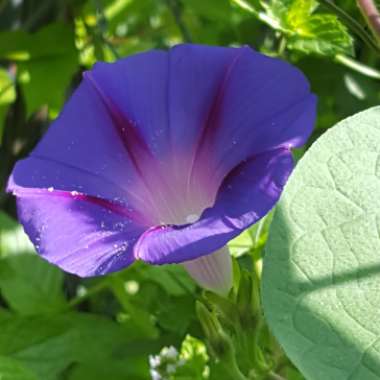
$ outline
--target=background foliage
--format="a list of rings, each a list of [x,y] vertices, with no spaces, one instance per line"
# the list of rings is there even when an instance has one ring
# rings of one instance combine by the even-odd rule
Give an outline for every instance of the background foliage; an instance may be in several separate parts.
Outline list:
[[[201,292],[183,270],[178,266],[150,267],[139,263],[119,274],[101,278],[83,280],[64,273],[40,259],[17,223],[14,199],[4,192],[6,182],[15,161],[27,155],[59,112],[65,100],[80,81],[81,73],[98,60],[112,61],[120,57],[153,48],[166,48],[184,41],[216,45],[249,45],[264,53],[290,61],[304,71],[319,99],[317,124],[309,145],[339,120],[380,102],[379,50],[353,0],[335,1],[338,10],[327,1],[305,0],[65,0],[2,0],[0,4],[0,334],[0,380],[77,380],[168,379],[172,380],[199,379],[230,379],[231,375],[222,363],[228,360],[228,349],[233,345],[239,368],[252,379],[277,379],[302,380],[302,376],[292,365],[271,336],[262,319],[259,302],[259,282],[261,262],[271,220],[270,215],[230,244],[235,259],[235,285],[229,301]],[[294,153],[298,159],[308,146]]]

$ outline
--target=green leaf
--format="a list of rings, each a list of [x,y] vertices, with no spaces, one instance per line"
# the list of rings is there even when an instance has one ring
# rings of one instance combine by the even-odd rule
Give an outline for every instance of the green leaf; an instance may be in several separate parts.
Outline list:
[[[63,278],[63,273],[56,267],[48,263],[36,255],[27,254],[29,255],[20,255],[8,256],[0,261],[0,291],[13,310],[26,315],[49,313],[56,312],[65,307],[66,303],[62,292]]]
[[[252,238],[248,230],[245,230],[244,232],[228,243],[228,246],[233,257],[237,258],[247,253],[251,249],[253,245]]]
[[[307,54],[312,53],[325,56],[334,56],[340,53],[352,54],[352,39],[348,33],[344,25],[337,19],[335,15],[317,14],[305,19],[301,19],[292,25],[296,34],[289,36],[288,43],[288,48],[301,51]]]
[[[142,274],[145,279],[155,282],[161,286],[169,295],[178,296],[194,293],[196,287],[194,282],[186,272],[183,268],[177,265],[166,265],[164,266],[145,266],[142,271]]]
[[[289,35],[288,44],[289,48],[301,51],[308,54],[311,53],[329,56],[334,56],[339,53],[352,53],[352,39],[348,33],[346,28],[338,19],[334,14],[312,14],[317,6],[316,0],[293,0],[290,4],[284,20],[287,28],[293,32]]]
[[[211,0],[207,1],[199,0],[187,0],[186,5],[194,12],[198,15],[206,18],[207,19],[224,22],[226,22],[226,15],[231,14],[231,7],[228,1]]]
[[[168,331],[176,333],[180,335],[184,334],[189,326],[190,322],[194,319],[194,299],[191,297],[169,297],[167,301],[162,303],[162,306],[159,311],[157,317],[159,325],[164,328]]]
[[[285,28],[287,25],[287,16],[291,8],[294,1],[295,0],[272,0],[269,2],[263,2],[263,5],[269,17],[276,20]]]
[[[90,367],[99,370],[98,375],[103,373],[104,378],[108,378],[105,374],[108,365],[113,365],[115,370],[110,370],[110,379],[115,379],[131,378],[135,379],[146,378],[143,374],[148,374],[148,354],[159,349],[161,341],[131,340],[127,329],[112,320],[92,314],[80,313],[73,313],[53,315],[21,316],[0,311],[0,354],[17,360],[35,372],[43,380],[52,380],[61,379],[62,372],[67,373],[74,363],[79,366],[78,371],[74,370],[73,379],[85,379],[95,372]],[[103,366],[103,372],[99,369]]]
[[[298,371],[293,368],[287,368],[286,371],[286,379],[289,380],[304,380],[304,378]]]
[[[258,12],[252,8],[251,13],[271,27],[283,33],[287,39],[287,46],[291,49],[300,51],[307,54],[314,54],[333,57],[337,54],[341,53],[346,54],[352,54],[353,48],[353,41],[346,28],[338,19],[335,15],[323,13],[314,14],[318,4],[315,0],[272,0],[268,3],[262,1],[262,5],[265,9],[266,13]],[[243,8],[250,12],[250,8],[245,6],[243,2],[239,1],[235,1]]]
[[[38,379],[36,375],[26,367],[25,367],[18,361],[14,359],[2,356],[0,356],[0,380],[36,380]]]
[[[0,322],[1,326],[0,335],[0,354],[17,360],[27,367],[34,371],[42,380],[55,380],[57,375],[73,361],[72,347],[73,336],[74,332],[70,330],[69,326],[60,320],[49,317],[18,317],[20,316],[4,313],[0,313]]]
[[[265,245],[268,236],[268,232],[271,221],[272,220],[273,212],[270,212],[263,218],[258,222],[228,243],[228,246],[233,257],[238,258],[250,252],[255,253],[254,251],[260,251]]]
[[[34,252],[34,247],[25,233],[21,225],[11,218],[5,213],[0,211],[0,257],[14,254],[23,253]]]
[[[70,375],[69,380],[121,380],[125,379],[142,380],[147,380],[148,368],[148,361],[146,355],[138,358],[133,358],[133,365],[129,364],[124,360],[107,360],[99,362],[92,362],[88,364],[75,366],[75,367]]]
[[[62,105],[65,98],[65,92],[70,82],[73,75],[78,68],[78,63],[77,52],[74,43],[75,36],[73,28],[67,25],[58,23],[48,25],[34,34],[29,34],[22,31],[12,31],[0,33],[0,57],[18,62],[18,79],[21,84],[26,100],[28,116],[41,106],[47,104],[52,111],[58,111]]]
[[[267,322],[287,353],[308,380],[332,379],[337,380],[374,380],[380,378],[380,313],[379,309],[380,299],[380,153],[380,107],[376,107],[346,119],[327,132],[314,144],[300,161],[289,181],[276,211],[271,227],[264,264],[263,279],[263,301]]]
[[[152,350],[153,353],[156,347],[150,345],[150,340],[144,340],[141,336],[137,339],[130,336],[129,330],[122,325],[103,317],[87,313],[71,313],[55,318],[69,328],[75,331],[75,336],[70,348],[76,361],[83,363],[91,364],[95,362],[99,363],[106,359],[113,358],[123,359],[130,358],[143,354],[147,355]]]

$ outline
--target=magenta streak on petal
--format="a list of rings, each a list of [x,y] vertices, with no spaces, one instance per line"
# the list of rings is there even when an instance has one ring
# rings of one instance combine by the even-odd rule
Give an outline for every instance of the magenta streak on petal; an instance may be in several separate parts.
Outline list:
[[[247,50],[247,48],[240,48],[241,52],[234,58],[228,66],[223,77],[215,95],[214,100],[211,106],[201,133],[199,137],[198,141],[195,146],[195,151],[191,163],[189,171],[189,175],[187,183],[187,188],[190,189],[192,179],[194,174],[195,168],[196,160],[204,144],[208,139],[210,134],[219,126],[217,121],[222,100],[224,95],[224,91],[231,73],[237,63],[241,57]]]
[[[143,177],[143,172],[139,164],[138,158],[154,160],[148,147],[136,128],[134,127],[132,122],[128,119],[125,116],[104,92],[97,83],[91,73],[88,71],[83,74],[84,78],[88,80],[96,91],[108,111],[120,137],[135,167],[141,176]]]
[[[173,215],[170,205],[167,200],[167,196],[170,192],[170,198],[174,198],[179,197],[177,193],[172,191],[170,187],[165,181],[164,177],[160,174],[160,170],[155,159],[152,155],[149,148],[131,121],[127,118],[104,92],[97,83],[91,73],[87,71],[83,74],[85,79],[87,79],[101,99],[109,113],[120,137],[139,175],[146,188],[147,195],[149,196],[151,208],[154,209],[156,216],[161,214],[160,210],[157,204],[158,198],[160,204],[165,204],[168,211]],[[151,190],[153,187],[156,195],[153,197]]]
[[[50,157],[38,155],[33,152],[32,151],[31,156],[32,158],[43,161],[55,163],[55,164],[64,166],[64,167],[73,169],[83,173],[88,176],[88,175],[92,176],[96,175],[94,173],[78,166],[72,165],[62,161],[54,159]],[[128,197],[138,202],[143,202],[144,200],[138,195],[136,191],[132,192],[127,188],[123,187],[121,187],[116,183],[112,181],[111,181],[103,176],[101,176],[102,181],[106,183],[108,183],[119,188],[128,195]]]
[[[16,196],[29,197],[42,196],[55,196],[65,198],[70,198],[74,200],[85,201],[106,209],[114,213],[125,217],[132,221],[136,222],[142,226],[149,226],[150,224],[145,217],[135,210],[131,210],[119,204],[100,198],[73,191],[72,192],[60,190],[50,189],[24,188],[20,188],[23,190],[19,191],[15,188],[12,193]]]

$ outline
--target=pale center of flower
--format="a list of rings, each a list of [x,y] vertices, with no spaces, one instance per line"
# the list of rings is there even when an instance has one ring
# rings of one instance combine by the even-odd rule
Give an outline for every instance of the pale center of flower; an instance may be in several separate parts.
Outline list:
[[[175,160],[171,157],[165,158],[156,165],[151,165],[147,163],[143,165],[144,181],[143,192],[138,187],[133,192],[137,194],[143,194],[139,203],[139,208],[151,223],[153,225],[182,225],[195,223],[199,220],[204,210],[210,207],[214,204],[220,181],[216,181],[210,168],[210,162],[205,162],[201,164],[192,164],[193,158],[182,157],[178,154]]]

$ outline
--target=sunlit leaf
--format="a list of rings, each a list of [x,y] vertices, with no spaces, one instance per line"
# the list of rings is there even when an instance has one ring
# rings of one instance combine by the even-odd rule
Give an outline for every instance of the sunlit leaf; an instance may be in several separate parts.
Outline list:
[[[6,214],[4,212],[0,212],[0,257],[15,254],[23,253],[34,252],[34,247],[25,233],[21,225],[11,218]]]
[[[352,40],[344,26],[342,25],[334,15],[318,14],[310,17],[304,20],[300,20],[293,26],[296,32],[296,34],[289,37],[288,43],[290,48],[308,53],[313,53],[328,56],[333,56],[339,53],[352,53]]]
[[[287,46],[291,49],[297,50],[307,54],[315,54],[325,56],[334,56],[339,53],[351,54],[353,50],[353,41],[346,28],[338,19],[335,15],[323,13],[315,13],[318,4],[316,0],[272,0],[268,2],[262,1],[261,4],[265,9],[265,13],[257,11],[257,6],[255,7],[242,0],[234,0],[235,3],[248,12],[253,14],[272,28],[281,32],[286,38]]]
[[[263,302],[267,321],[287,353],[308,380],[332,379],[337,380],[374,380],[380,378],[380,308],[380,255],[380,158],[380,107],[376,107],[347,119],[323,135],[310,149],[300,161],[285,190],[273,220],[264,263],[263,282]]]

